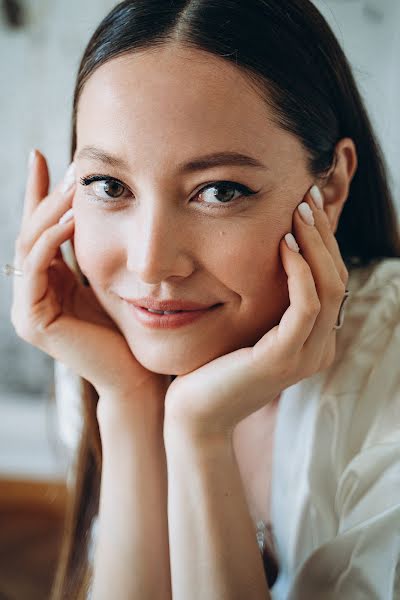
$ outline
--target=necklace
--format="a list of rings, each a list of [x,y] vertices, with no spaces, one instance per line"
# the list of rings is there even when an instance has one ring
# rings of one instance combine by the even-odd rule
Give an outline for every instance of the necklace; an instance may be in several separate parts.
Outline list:
[[[269,588],[273,586],[279,574],[279,566],[277,557],[272,547],[269,547],[266,540],[266,532],[267,528],[270,538],[270,544],[273,544],[272,540],[273,534],[271,525],[266,523],[263,519],[257,522],[257,532],[256,534],[259,547]]]
[[[266,529],[266,524],[264,520],[259,520],[256,525],[257,530],[256,532],[256,536],[259,548],[262,555],[264,554],[264,552],[266,544],[266,535],[265,537]]]

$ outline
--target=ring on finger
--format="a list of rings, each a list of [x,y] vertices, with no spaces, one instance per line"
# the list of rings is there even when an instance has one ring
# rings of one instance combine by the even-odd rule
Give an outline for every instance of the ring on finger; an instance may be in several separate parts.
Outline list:
[[[1,267],[1,271],[3,275],[9,276],[13,275],[16,276],[23,276],[23,274],[22,270],[17,268],[14,266],[10,264],[6,264]]]
[[[339,311],[338,319],[333,329],[338,330],[342,328],[344,321],[344,309],[346,302],[351,294],[349,290],[347,289],[346,289]]]

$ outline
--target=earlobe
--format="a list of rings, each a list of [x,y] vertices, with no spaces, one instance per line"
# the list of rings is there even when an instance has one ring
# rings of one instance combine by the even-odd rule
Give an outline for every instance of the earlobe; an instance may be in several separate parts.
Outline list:
[[[322,184],[320,188],[324,198],[324,209],[330,222],[332,231],[336,232],[342,211],[349,194],[351,182],[357,169],[357,154],[354,142],[351,138],[343,138],[337,144],[335,150],[335,162],[334,167]]]

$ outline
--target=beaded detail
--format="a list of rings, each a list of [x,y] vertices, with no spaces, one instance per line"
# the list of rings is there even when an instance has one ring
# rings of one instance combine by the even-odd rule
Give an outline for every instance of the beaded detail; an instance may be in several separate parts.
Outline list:
[[[262,520],[259,520],[256,525],[257,529],[256,534],[258,544],[263,562],[265,572],[269,588],[272,588],[279,574],[279,566],[278,561],[273,549],[274,544],[273,541],[273,534],[271,525]]]
[[[258,521],[256,526],[257,530],[256,534],[257,540],[261,554],[263,554],[265,548],[266,542],[265,538],[266,524],[263,520],[259,520],[261,521]]]

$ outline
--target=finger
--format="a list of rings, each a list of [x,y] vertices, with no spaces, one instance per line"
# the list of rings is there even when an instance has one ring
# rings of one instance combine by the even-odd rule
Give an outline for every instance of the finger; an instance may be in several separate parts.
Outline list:
[[[288,288],[290,304],[283,315],[279,324],[270,331],[275,331],[279,345],[283,352],[282,357],[291,356],[302,349],[313,328],[320,309],[320,304],[313,276],[310,268],[303,256],[298,252],[290,250],[284,237],[280,243],[280,250],[282,263],[288,278]]]
[[[299,211],[308,207],[308,214],[313,216],[312,210],[308,204],[302,203],[295,212],[293,220],[293,225],[302,254],[311,270],[321,307],[313,329],[305,345],[311,347],[314,355],[318,355],[326,345],[327,338],[331,333],[336,322],[339,310],[345,291],[345,286],[338,273],[335,263],[318,230],[314,224],[306,223]]]
[[[25,191],[24,203],[21,228],[23,228],[30,218],[37,206],[48,193],[49,185],[49,174],[46,159],[38,150],[34,149],[32,152],[30,165],[28,169],[28,172]]]
[[[31,218],[40,221],[54,208],[55,199],[62,199],[65,195],[71,191],[76,183],[76,177],[75,164],[71,163],[68,167],[62,179],[50,194],[45,197],[38,205]]]
[[[348,270],[341,254],[339,246],[335,236],[331,228],[329,220],[326,213],[314,199],[313,195],[319,196],[322,203],[324,202],[323,193],[317,186],[313,186],[313,189],[308,192],[306,196],[306,201],[309,202],[314,214],[315,225],[319,232],[324,243],[332,257],[339,275],[344,284],[347,285],[349,276]]]
[[[56,224],[59,220],[72,206],[74,195],[76,188],[74,183],[67,192],[63,193],[57,189],[44,199],[41,204],[32,215],[29,221],[21,232],[18,239],[18,255],[19,260],[28,255],[36,242],[44,232],[52,226]]]
[[[36,241],[44,231],[57,222],[62,215],[71,207],[73,196],[76,177],[74,162],[69,166],[62,182],[58,184],[52,193],[42,198],[38,194],[35,199],[29,198],[29,194],[33,190],[39,190],[39,172],[36,172],[35,164],[40,162],[39,156],[35,161],[27,190],[28,195],[27,198],[28,202],[27,207],[35,206],[33,212],[30,212],[30,208],[26,208],[26,220],[23,220],[20,232],[17,239],[15,262],[19,263],[28,255]],[[58,251],[58,257],[61,258],[61,251]]]
[[[334,361],[336,354],[337,339],[336,330],[333,330],[329,336],[326,344],[321,354],[320,361],[318,366],[318,370],[326,369],[331,366]]]
[[[41,301],[45,295],[48,289],[48,273],[51,263],[54,259],[61,244],[72,236],[74,228],[74,219],[72,218],[66,222],[54,225],[42,233],[42,234],[23,263],[23,273],[25,301],[31,306]]]

